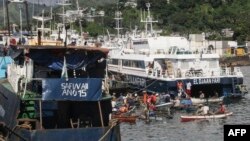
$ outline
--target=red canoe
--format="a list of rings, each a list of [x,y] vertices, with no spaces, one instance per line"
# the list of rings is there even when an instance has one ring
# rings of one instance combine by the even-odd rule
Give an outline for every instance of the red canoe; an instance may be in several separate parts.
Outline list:
[[[136,122],[136,118],[139,116],[133,116],[131,115],[129,116],[121,114],[112,114],[112,119],[118,119],[119,122],[124,122],[132,124],[135,124]]]
[[[227,112],[229,113],[222,114],[210,115],[206,115],[192,116],[193,115],[187,116],[181,116],[181,121],[184,122],[196,120],[207,119],[211,119],[224,118],[228,116],[233,114],[233,112]]]

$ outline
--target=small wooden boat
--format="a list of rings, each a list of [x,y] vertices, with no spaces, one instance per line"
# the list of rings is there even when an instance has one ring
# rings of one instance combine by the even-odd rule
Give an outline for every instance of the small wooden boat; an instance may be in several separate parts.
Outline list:
[[[194,104],[195,105],[204,103],[209,102],[211,103],[216,102],[222,102],[224,97],[220,97],[216,98],[207,98],[203,99],[197,98],[191,98],[192,104]]]
[[[196,120],[207,119],[211,119],[224,118],[228,116],[233,114],[233,112],[229,112],[224,114],[208,115],[195,115],[185,116],[181,116],[181,120],[182,122],[186,122]]]
[[[119,114],[112,114],[112,117],[110,118],[114,119],[118,119],[119,122],[123,122],[127,123],[134,124],[136,123],[136,119],[139,117],[135,115],[131,115]]]

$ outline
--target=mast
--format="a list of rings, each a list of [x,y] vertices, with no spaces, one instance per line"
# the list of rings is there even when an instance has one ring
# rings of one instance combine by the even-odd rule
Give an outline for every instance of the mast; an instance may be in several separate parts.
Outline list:
[[[68,1],[70,0],[60,0],[60,2],[56,3],[61,6],[62,6],[62,13],[58,15],[62,16],[62,21],[63,31],[65,31],[65,27],[64,29],[65,25],[65,17],[66,15],[65,10],[65,6],[68,6],[72,4]]]
[[[45,31],[49,31],[52,29],[50,28],[45,28],[44,25],[46,21],[48,21],[52,20],[52,15],[49,17],[44,17],[44,8],[42,11],[42,16],[33,16],[32,18],[38,21],[41,21],[41,27],[37,27],[37,33],[39,29],[41,32],[41,36],[43,40],[44,38],[44,31],[47,30]]]
[[[142,17],[141,19],[141,22],[145,23],[145,26],[146,34],[148,34],[148,25],[150,26],[150,32],[149,33],[152,34],[154,32],[153,27],[153,23],[159,22],[157,21],[153,21],[153,19],[150,12],[150,3],[146,3],[147,11],[147,17],[144,16],[144,21]]]
[[[80,34],[82,37],[82,26],[81,19],[79,19],[80,30]],[[80,0],[76,0],[76,2],[78,13],[80,12],[79,1]]]
[[[20,29],[21,39],[21,43],[22,41],[22,10],[21,5],[19,5],[20,13]]]
[[[6,21],[5,18],[6,20],[5,9],[5,0],[3,0],[3,12],[4,24],[4,28],[6,25]]]
[[[115,18],[114,18],[116,21],[116,28],[115,28],[117,31],[117,35],[119,39],[120,37],[120,30],[124,28],[121,28],[120,26],[122,18],[122,16],[121,18],[122,14],[120,10],[119,12],[118,5],[118,1],[117,3],[117,11],[115,13]]]

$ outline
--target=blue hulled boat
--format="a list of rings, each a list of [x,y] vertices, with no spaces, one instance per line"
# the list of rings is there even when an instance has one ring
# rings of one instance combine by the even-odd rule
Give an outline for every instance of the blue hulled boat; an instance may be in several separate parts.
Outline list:
[[[7,74],[7,78],[0,81],[0,131],[3,135],[3,139],[14,140],[40,141],[57,140],[62,140],[66,141],[75,140],[79,141],[94,140],[99,140],[120,141],[120,129],[118,124],[109,118],[112,111],[111,102],[111,96],[106,92],[102,88],[106,65],[106,57],[108,53],[108,49],[82,46],[61,46],[21,45],[10,47],[15,55],[13,57],[14,62],[8,65]]]

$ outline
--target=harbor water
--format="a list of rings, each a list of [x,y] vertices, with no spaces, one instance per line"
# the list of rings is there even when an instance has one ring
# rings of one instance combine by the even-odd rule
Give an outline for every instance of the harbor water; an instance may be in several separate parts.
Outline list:
[[[134,125],[123,123],[121,125],[121,133],[122,141],[223,141],[224,131],[224,125],[230,125],[239,124],[250,125],[250,94],[246,94],[244,98],[240,99],[233,99],[235,100],[230,99],[225,101],[227,109],[234,114],[224,119],[215,119],[186,122],[180,122],[180,116],[187,114],[185,111],[178,111],[174,112],[172,119],[155,120],[147,124],[142,120],[137,120],[137,123]],[[245,67],[240,67],[244,75],[244,83],[247,87],[249,92],[250,84],[250,65]],[[216,107],[218,105],[212,105],[212,107]]]

